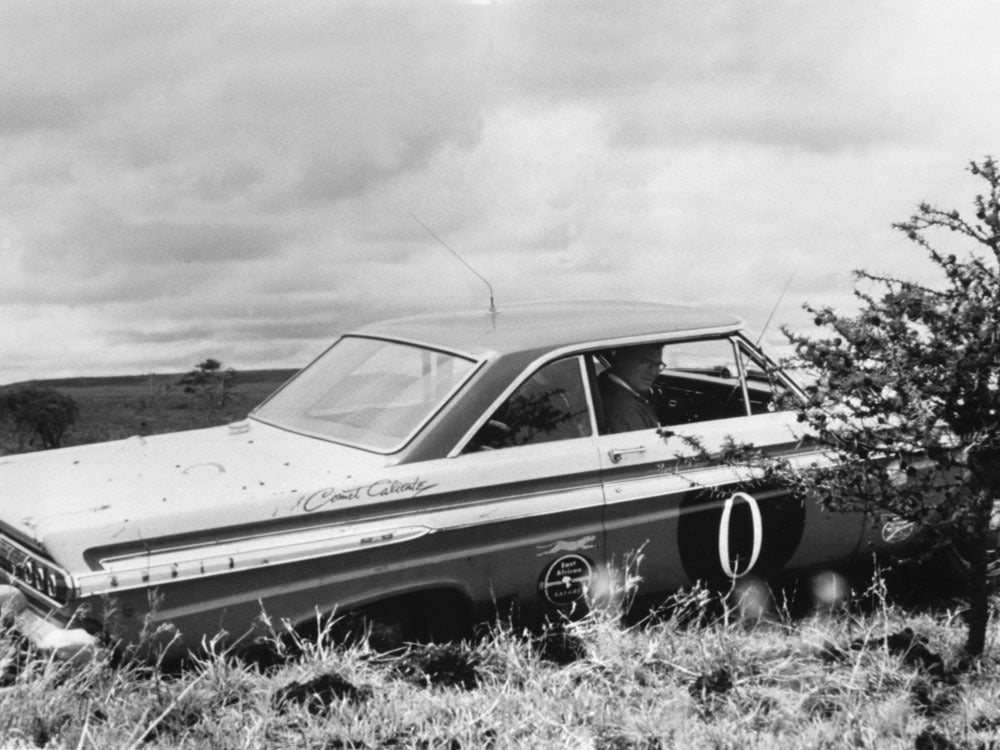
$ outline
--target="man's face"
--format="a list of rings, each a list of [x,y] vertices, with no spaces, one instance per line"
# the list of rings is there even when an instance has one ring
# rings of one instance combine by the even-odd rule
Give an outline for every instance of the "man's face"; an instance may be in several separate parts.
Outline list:
[[[644,395],[649,392],[654,381],[662,368],[662,347],[655,345],[630,348],[619,353],[612,367],[612,371],[638,393]]]

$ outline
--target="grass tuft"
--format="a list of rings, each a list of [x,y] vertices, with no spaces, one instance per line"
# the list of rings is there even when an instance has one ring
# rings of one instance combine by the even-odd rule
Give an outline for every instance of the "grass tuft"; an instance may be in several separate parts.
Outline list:
[[[204,653],[172,671],[102,653],[86,664],[61,664],[30,650],[10,632],[0,637],[0,744],[4,747],[129,748],[585,748],[649,750],[655,748],[879,748],[951,747],[966,750],[990,747],[1000,732],[1000,662],[992,651],[974,663],[961,662],[964,631],[959,612],[945,610],[914,613],[883,599],[861,611],[820,611],[795,619],[784,614],[746,619],[695,590],[681,593],[655,617],[629,625],[611,611],[598,609],[578,622],[562,622],[533,634],[498,625],[468,642],[410,646],[398,653],[377,653],[363,640],[337,646],[326,625],[310,638],[276,627],[266,666],[207,644]]]

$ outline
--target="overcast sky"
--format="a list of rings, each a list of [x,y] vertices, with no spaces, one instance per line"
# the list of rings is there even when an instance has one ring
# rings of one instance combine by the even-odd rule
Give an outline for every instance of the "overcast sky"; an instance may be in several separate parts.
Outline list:
[[[488,305],[485,286],[414,220],[415,215],[492,282],[499,306],[525,300],[617,297],[708,305],[735,312],[760,329],[790,280],[766,339],[781,342],[778,323],[803,326],[802,302],[849,306],[854,267],[920,277],[927,269],[922,253],[891,227],[924,200],[966,210],[978,185],[964,169],[969,159],[1000,152],[1000,14],[994,2],[589,2],[471,3],[449,2],[88,2],[0,2],[0,383],[60,376],[184,371],[209,355],[239,369],[302,366],[342,331],[393,314]]]

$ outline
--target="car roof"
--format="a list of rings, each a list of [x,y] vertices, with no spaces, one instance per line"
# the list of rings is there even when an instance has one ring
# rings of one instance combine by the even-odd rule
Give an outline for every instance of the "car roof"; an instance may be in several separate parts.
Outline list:
[[[381,321],[353,331],[357,334],[403,340],[448,349],[478,357],[493,353],[506,354],[528,350],[553,349],[581,344],[663,334],[676,335],[713,330],[733,331],[743,328],[743,320],[734,315],[703,309],[649,302],[575,301],[513,304],[502,307],[496,312],[481,310],[420,315]]]

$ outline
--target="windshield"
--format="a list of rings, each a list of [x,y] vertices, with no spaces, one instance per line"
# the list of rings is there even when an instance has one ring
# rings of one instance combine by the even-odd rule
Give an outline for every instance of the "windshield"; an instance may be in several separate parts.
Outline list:
[[[475,361],[428,348],[377,339],[349,336],[341,339],[318,359],[258,408],[251,416],[272,425],[326,439],[386,453],[399,449],[435,412],[472,371]]]

